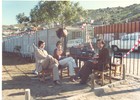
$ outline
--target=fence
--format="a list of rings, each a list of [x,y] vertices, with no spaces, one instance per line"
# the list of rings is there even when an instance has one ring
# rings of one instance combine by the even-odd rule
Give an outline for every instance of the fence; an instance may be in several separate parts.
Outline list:
[[[94,28],[94,34],[98,34],[113,33],[129,33],[140,32],[140,21],[135,21],[137,22],[122,23],[115,24],[109,25],[99,26]]]
[[[45,48],[48,52],[48,53],[52,54],[54,49],[55,49],[55,45],[58,40],[59,40],[56,35],[56,29],[47,29],[49,30],[45,30],[34,32],[30,32],[22,34],[20,34],[16,36],[10,36],[6,38],[3,39],[2,44],[2,50],[6,52],[14,52],[14,49],[17,47],[21,47],[20,52],[23,58],[24,57],[33,57],[34,55],[33,43],[35,43],[37,46],[37,44],[39,40],[43,40],[46,44]]]
[[[107,46],[110,50],[112,56],[113,52],[120,52],[124,54],[122,55],[127,55],[127,56],[123,58],[123,63],[125,64],[126,68],[126,73],[134,75],[140,76],[140,47],[140,43],[136,46],[136,44],[140,38],[140,21],[136,21],[136,22],[123,23],[108,25],[95,27],[94,30],[94,34],[96,38],[102,38],[106,41],[107,45]],[[132,51],[130,53],[127,54],[128,51],[129,52],[130,49]],[[133,50],[132,50],[131,49],[134,45],[135,47]]]
[[[133,46],[134,46],[136,41],[138,41],[139,38],[140,40],[140,23],[138,20],[137,22],[133,22],[118,24],[109,25],[103,26],[99,26],[94,28],[94,33],[95,37],[99,37],[103,38],[106,42],[109,49],[110,48],[111,50],[111,55],[112,53],[112,48],[114,51],[117,50],[123,53],[124,56]],[[48,29],[46,30],[34,32],[33,33],[29,32],[28,34],[21,34],[17,36],[11,36],[4,39],[2,43],[3,51],[10,52],[14,52],[14,48],[18,46],[21,47],[20,52],[23,57],[33,57],[34,53],[34,51],[32,45],[34,43],[37,45],[38,40],[44,40],[46,43],[46,47],[45,49],[49,52],[47,53],[53,54],[53,50],[55,49],[55,45],[58,40],[59,40],[56,35],[56,30],[58,29]],[[126,68],[126,72],[130,74],[136,75],[140,75],[140,67],[139,69],[140,63],[140,52],[136,52],[132,52],[127,56],[123,59],[123,63],[125,64]],[[138,49],[140,51],[140,45],[134,49]],[[117,44],[114,44],[110,41],[112,41]],[[119,42],[121,40],[124,42]],[[125,51],[123,50],[126,49]],[[136,35],[137,34],[139,35]]]

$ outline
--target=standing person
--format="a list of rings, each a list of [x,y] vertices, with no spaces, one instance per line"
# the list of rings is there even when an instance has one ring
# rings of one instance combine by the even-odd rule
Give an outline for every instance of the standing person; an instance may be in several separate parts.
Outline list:
[[[53,58],[52,56],[48,54],[46,50],[44,50],[45,46],[45,42],[43,41],[39,41],[38,44],[38,49],[33,43],[34,50],[35,48],[35,53],[36,65],[36,69],[39,73],[40,72],[45,69],[50,68],[54,69],[53,70],[53,79],[55,84],[60,84],[59,79],[60,81],[59,77],[58,64],[58,63],[57,59]],[[45,79],[42,79],[42,81],[45,81]]]
[[[78,70],[78,68],[75,61],[72,57],[65,57],[62,47],[62,45],[61,41],[58,41],[56,44],[56,49],[54,51],[54,58],[56,58],[59,62],[60,65],[64,66],[68,66],[69,68],[70,81],[71,80],[72,82],[76,81],[74,79],[75,72],[79,71]]]
[[[105,49],[105,43],[102,39],[98,39],[97,42],[97,46],[99,49],[99,55],[97,56],[96,57],[97,60],[96,61],[94,60],[90,60],[86,62],[85,63],[82,67],[80,71],[79,72],[80,80],[81,78],[80,84],[86,84],[87,80],[89,76],[92,72],[92,70],[104,70],[103,65],[104,64],[108,64],[109,62],[108,58],[109,60],[109,51],[106,47]]]

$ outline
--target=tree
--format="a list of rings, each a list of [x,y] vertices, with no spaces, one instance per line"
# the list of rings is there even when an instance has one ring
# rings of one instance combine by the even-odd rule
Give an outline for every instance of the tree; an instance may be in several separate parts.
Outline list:
[[[45,23],[49,25],[50,24],[54,24],[59,23],[61,26],[63,30],[64,28],[65,27],[69,25],[71,25],[79,21],[80,21],[80,17],[82,17],[86,15],[86,14],[82,7],[80,7],[78,2],[76,3],[75,3],[68,1],[39,1],[37,5],[32,9],[30,13],[31,21],[33,23],[37,25],[37,24],[41,24]],[[66,50],[66,38],[63,37],[63,38],[60,37],[62,40],[64,44],[64,53]]]
[[[85,12],[82,7],[80,7],[78,2],[76,3],[75,3],[68,1],[41,1],[31,10],[30,15],[32,24],[33,23],[48,23],[46,24],[55,23],[53,24],[57,23],[61,24],[63,27],[69,25],[71,25],[77,21],[80,21],[80,16],[82,16],[82,18],[85,14]]]
[[[29,17],[25,16],[25,14],[23,13],[18,13],[20,14],[16,15],[16,20],[17,18],[18,23],[20,23],[20,24],[24,22],[28,22],[29,21]]]

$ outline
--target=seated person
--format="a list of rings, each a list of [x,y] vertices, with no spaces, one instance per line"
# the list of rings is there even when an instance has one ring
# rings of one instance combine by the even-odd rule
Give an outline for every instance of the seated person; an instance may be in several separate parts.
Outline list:
[[[74,80],[75,70],[78,70],[78,68],[75,61],[72,57],[68,57],[64,56],[64,51],[63,53],[62,45],[61,41],[58,41],[56,44],[56,49],[54,51],[54,58],[56,58],[59,62],[60,65],[62,65],[62,67],[67,66],[69,67],[69,72],[71,82],[72,81],[76,81]]]
[[[59,79],[58,63],[58,60],[54,58],[50,55],[48,54],[46,50],[44,50],[45,46],[45,42],[43,41],[39,41],[38,43],[38,47],[40,48],[37,48],[33,43],[33,45],[35,52],[35,56],[37,67],[36,65],[36,69],[39,73],[40,72],[44,69],[51,68],[53,69],[53,79],[55,84],[60,84]],[[45,81],[45,79],[40,79],[43,81]]]
[[[105,43],[102,39],[98,39],[97,42],[97,46],[99,49],[99,53],[98,58],[96,55],[96,61],[93,57],[93,60],[89,60],[85,62],[85,63],[80,70],[78,74],[80,78],[81,79],[80,84],[86,84],[87,80],[89,76],[92,72],[92,70],[103,70],[104,68],[103,69],[103,64],[108,64],[109,63],[108,58],[109,60],[109,51],[106,47],[105,49]]]

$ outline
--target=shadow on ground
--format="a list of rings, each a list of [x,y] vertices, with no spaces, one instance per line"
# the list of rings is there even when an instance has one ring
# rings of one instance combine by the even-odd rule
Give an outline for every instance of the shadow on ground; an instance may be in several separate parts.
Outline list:
[[[23,58],[20,56],[16,54],[12,53],[3,52],[2,55],[2,65],[20,65],[25,64],[34,63],[34,61],[33,61],[29,58]],[[12,60],[11,61],[11,59],[12,59]]]
[[[66,77],[62,80],[62,85],[55,85],[52,80],[53,79],[47,79],[46,83],[43,83],[38,80],[36,76],[28,77],[24,75],[25,76],[19,76],[13,77],[13,79],[12,80],[2,81],[2,90],[19,89],[28,89],[28,87],[31,91],[31,93],[32,97],[36,97],[34,98],[40,97],[44,97],[51,96],[60,95],[66,92],[72,93],[70,94],[73,95],[73,92],[76,91],[84,89],[88,87],[88,85],[80,85],[77,83],[73,83],[68,81],[70,80]],[[19,93],[14,93],[8,95],[10,96],[24,95],[24,93],[22,92],[17,92]],[[60,96],[53,99],[58,99],[59,97],[59,99],[64,97],[66,96]]]

